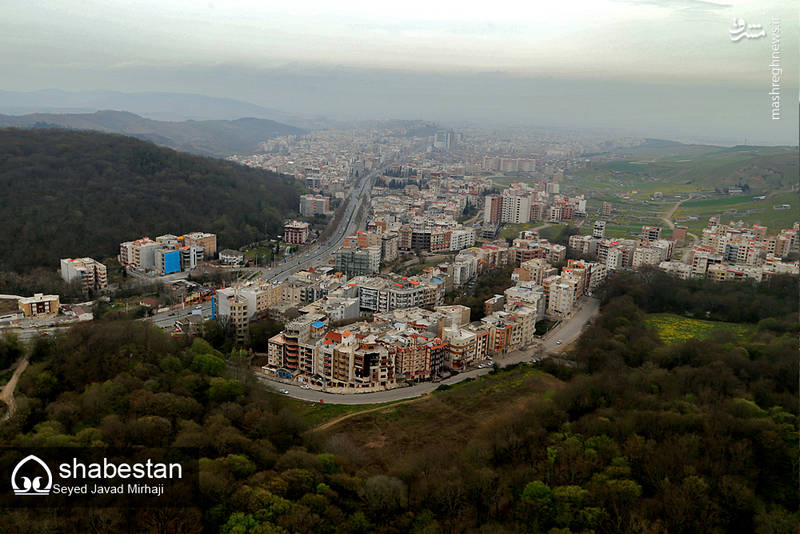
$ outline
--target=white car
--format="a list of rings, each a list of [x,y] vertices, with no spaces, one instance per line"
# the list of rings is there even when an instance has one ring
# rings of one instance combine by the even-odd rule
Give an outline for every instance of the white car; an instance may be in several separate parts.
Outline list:
[[[559,345],[563,344],[562,343],[562,340],[558,339],[560,340],[557,340],[556,344]]]
[[[280,392],[281,393],[287,395],[289,394],[289,391],[285,389],[281,389]]]

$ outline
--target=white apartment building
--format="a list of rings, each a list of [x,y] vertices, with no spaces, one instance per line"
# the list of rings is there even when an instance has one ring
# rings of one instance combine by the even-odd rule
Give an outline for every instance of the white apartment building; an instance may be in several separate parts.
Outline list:
[[[502,213],[501,222],[514,224],[525,223],[529,222],[530,218],[530,197],[518,195],[504,195],[502,199]]]

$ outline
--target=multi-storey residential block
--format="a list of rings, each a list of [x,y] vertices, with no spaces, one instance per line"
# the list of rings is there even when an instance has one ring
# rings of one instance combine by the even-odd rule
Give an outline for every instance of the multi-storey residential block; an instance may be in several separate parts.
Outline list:
[[[399,242],[399,234],[391,232],[393,233],[385,233],[381,235],[381,261],[384,263],[389,263],[397,259],[399,250],[398,248]]]
[[[605,237],[606,221],[598,220],[594,223],[592,237],[599,239],[604,239]]]
[[[217,291],[216,296],[217,314],[221,321],[228,321],[232,326],[234,330],[237,343],[242,344],[246,339],[251,315],[249,309],[249,303],[247,298],[236,288],[225,288]]]
[[[61,277],[68,283],[79,282],[82,291],[86,292],[90,290],[100,290],[108,288],[107,275],[107,270],[105,265],[91,258],[66,259],[60,259],[61,271]]]
[[[637,268],[646,265],[657,265],[667,258],[662,258],[661,251],[655,248],[648,248],[638,247],[633,251],[632,267]]]
[[[225,249],[219,252],[219,261],[221,264],[232,265],[236,265],[244,263],[244,253],[240,251],[229,249]]]
[[[502,209],[501,220],[502,222],[515,224],[528,222],[530,219],[530,197],[524,194],[516,194],[512,191],[505,191],[502,197]]]
[[[688,230],[686,226],[676,225],[673,231],[672,236],[672,240],[677,243],[683,244],[686,240]]]
[[[499,195],[487,195],[484,200],[484,224],[498,225],[502,220],[503,210],[503,197]]]
[[[309,217],[316,215],[326,215],[330,213],[330,201],[329,197],[317,194],[307,194],[300,197],[300,204],[299,211],[302,216]]]
[[[692,277],[692,265],[677,261],[664,261],[659,264],[660,269],[681,279],[688,279]]]
[[[201,232],[192,232],[183,235],[183,242],[184,246],[191,246],[200,247],[203,249],[205,258],[209,259],[214,258],[217,252],[217,238],[216,234]]]
[[[162,247],[155,250],[155,269],[159,275],[165,275],[175,273],[181,271],[181,254],[180,250],[170,248]]]
[[[381,250],[380,246],[373,246],[362,249],[360,248],[342,248],[334,254],[336,261],[336,270],[350,277],[377,273],[380,268]]]
[[[653,226],[643,225],[642,228],[642,237],[646,239],[651,242],[661,239],[662,228]]]
[[[284,242],[292,244],[304,244],[307,242],[309,235],[309,223],[295,220],[292,220],[284,225]]]

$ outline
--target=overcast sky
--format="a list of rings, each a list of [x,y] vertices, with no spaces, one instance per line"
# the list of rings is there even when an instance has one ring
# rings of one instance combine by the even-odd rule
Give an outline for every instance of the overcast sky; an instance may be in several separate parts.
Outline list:
[[[24,91],[51,88],[74,90],[181,91],[244,99],[273,109],[345,117],[394,117],[442,120],[473,119],[572,127],[608,127],[648,136],[740,142],[797,144],[798,4],[787,0],[710,1],[694,0],[594,0],[458,2],[406,0],[401,4],[378,2],[292,2],[291,6],[255,1],[24,1],[0,0],[1,89]],[[770,48],[773,17],[781,21],[781,120],[770,120]],[[762,24],[768,37],[731,42],[729,31],[739,17],[749,24]]]

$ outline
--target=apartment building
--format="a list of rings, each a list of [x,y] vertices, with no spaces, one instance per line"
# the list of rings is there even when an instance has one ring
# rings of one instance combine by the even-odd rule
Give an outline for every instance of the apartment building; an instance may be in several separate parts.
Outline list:
[[[688,279],[692,277],[692,265],[677,261],[664,261],[658,264],[660,269],[681,279]]]
[[[643,238],[650,242],[655,241],[661,239],[662,228],[653,226],[643,225],[641,234]]]
[[[73,283],[77,281],[84,293],[90,290],[102,290],[108,287],[106,266],[92,258],[87,257],[74,259],[70,258],[60,260],[60,273],[63,280],[68,283]]]
[[[295,220],[292,220],[284,225],[284,240],[286,243],[299,245],[304,244],[308,241],[310,224],[309,223]]]
[[[598,239],[604,239],[605,237],[606,225],[606,221],[596,220],[593,227],[592,237]],[[573,235],[569,237],[574,237]]]
[[[344,274],[349,277],[365,275],[378,273],[380,269],[381,253],[381,249],[379,245],[365,248],[343,248],[339,250],[334,254],[336,262],[336,270]]]
[[[216,295],[217,316],[223,321],[228,321],[234,330],[237,344],[243,344],[247,337],[249,322],[251,316],[248,299],[240,292],[238,288],[226,288],[217,290]]]
[[[330,198],[319,194],[307,194],[300,197],[300,204],[299,211],[301,216],[308,217],[312,217],[315,215],[326,215],[330,213]]]
[[[487,195],[484,199],[484,224],[496,225],[502,222],[503,209],[502,207],[504,198],[499,195]]]
[[[512,192],[504,192],[502,196],[502,203],[501,222],[515,224],[530,222],[530,197],[523,194],[515,194]]]
[[[210,259],[215,257],[217,253],[217,238],[216,234],[201,232],[191,232],[183,235],[183,246],[192,246],[202,248],[204,252],[205,258]]]

